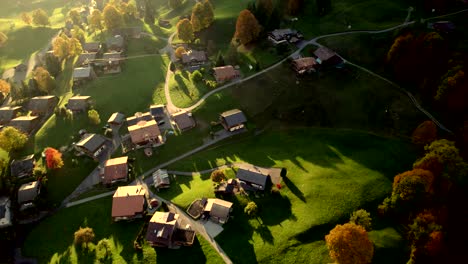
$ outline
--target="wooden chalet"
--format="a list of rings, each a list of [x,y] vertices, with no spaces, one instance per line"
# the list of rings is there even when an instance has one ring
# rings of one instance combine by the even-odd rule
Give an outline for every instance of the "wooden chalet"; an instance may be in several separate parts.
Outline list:
[[[113,196],[112,203],[112,218],[114,222],[124,220],[130,220],[138,218],[142,218],[145,214],[147,206],[146,194],[146,190],[140,184],[135,186],[124,186],[118,187],[116,191]]]
[[[213,68],[215,80],[219,83],[222,83],[240,77],[240,73],[238,70],[234,69],[234,67],[230,65],[226,66],[218,67]]]
[[[244,114],[241,110],[237,109],[234,109],[221,113],[219,119],[222,125],[227,131],[232,131],[230,132],[244,128],[247,121],[247,120]]]

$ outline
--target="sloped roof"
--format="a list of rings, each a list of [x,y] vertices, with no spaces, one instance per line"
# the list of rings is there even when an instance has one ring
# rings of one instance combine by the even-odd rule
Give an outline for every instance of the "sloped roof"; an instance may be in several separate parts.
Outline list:
[[[51,96],[39,96],[31,98],[31,99],[29,102],[29,109],[30,111],[39,112],[47,112],[51,106],[51,104],[49,104],[53,101],[57,101],[58,100],[56,96],[49,95]]]
[[[21,204],[27,202],[33,201],[38,195],[39,190],[40,186],[40,182],[38,181],[33,181],[35,182],[31,182],[21,185],[18,191],[18,203]]]
[[[92,68],[90,67],[77,67],[79,68],[74,68],[73,74],[73,78],[75,79],[84,78],[88,78],[92,76]]]
[[[135,215],[144,211],[145,197],[146,191],[142,186],[138,185],[136,186],[125,186],[119,187],[116,191],[113,196],[112,209],[112,217],[130,217]]]
[[[233,66],[229,65],[226,66],[218,67],[213,68],[215,75],[217,79],[221,79],[232,78],[232,77],[237,75],[238,73],[234,68]]]
[[[24,132],[28,133],[34,128],[33,126],[35,122],[39,121],[39,117],[37,116],[20,116],[10,121],[9,126],[15,127],[16,128]]]
[[[106,141],[106,140],[102,135],[96,134],[86,134],[85,137],[76,144],[76,146],[81,147],[91,152],[94,152],[98,150]]]
[[[183,130],[191,128],[195,126],[195,122],[191,116],[189,116],[187,112],[183,111],[182,111],[172,115],[172,119],[173,119],[177,126],[180,130]]]
[[[35,165],[34,154],[32,154],[27,156],[20,159],[16,159],[12,161],[10,167],[11,171],[11,175],[14,177],[22,177],[30,175],[32,175],[33,171]]]
[[[67,104],[67,108],[71,110],[86,110],[89,106],[89,99],[92,97],[88,96],[74,96],[69,99]]]
[[[161,135],[160,131],[155,120],[150,120],[152,121],[140,121],[135,125],[127,127],[131,137],[133,143],[138,144],[147,141],[148,139],[152,139],[156,138]]]
[[[169,212],[162,212],[156,211],[152,217],[148,225],[146,236],[146,240],[151,242],[169,245],[172,235],[176,227],[177,221],[180,215]]]
[[[152,116],[156,117],[160,117],[165,115],[165,106],[163,105],[151,105],[150,107],[150,111],[149,111]]]
[[[287,29],[276,29],[270,32],[271,35],[276,39],[280,39],[284,37],[286,35],[296,34],[297,32],[296,30],[292,30],[289,28],[285,28]]]
[[[80,54],[77,60],[76,65],[88,64],[94,61],[96,58],[97,53],[96,52],[93,52],[89,53],[84,53]]]
[[[223,200],[217,198],[213,199],[209,198],[211,199],[207,199],[207,202],[205,206],[204,211],[209,212],[210,216],[219,217],[217,218],[227,219],[229,216],[230,211],[232,207],[233,203]]]
[[[263,187],[261,188],[264,189],[266,185],[267,181],[269,175],[265,174],[261,171],[252,169],[253,170],[247,170],[240,168],[239,168],[236,175],[237,178],[242,181],[255,184]]]
[[[302,57],[304,58],[299,58],[293,61],[294,66],[298,69],[301,69],[308,68],[312,67],[317,64],[315,58],[311,57]]]
[[[125,156],[123,157],[115,158],[107,160],[105,164],[104,171],[104,183],[110,183],[116,180],[125,179],[128,175],[128,158],[129,157]]]
[[[234,126],[239,124],[247,122],[247,119],[242,111],[238,109],[234,109],[221,113],[220,117],[221,116],[224,120],[225,122],[228,127]]]
[[[6,122],[16,117],[15,114],[16,112],[20,111],[22,107],[18,106],[14,107],[8,106],[4,107],[1,107],[0,110],[0,121],[2,122]]]
[[[121,124],[124,120],[125,117],[124,114],[117,112],[116,112],[112,114],[108,121],[108,123],[116,123]]]
[[[336,55],[336,53],[328,48],[326,47],[319,47],[314,53],[315,56],[322,61],[325,61],[331,58]]]
[[[183,53],[182,54],[182,62],[185,63],[189,63],[193,61],[198,62],[202,62],[206,61],[206,53],[203,51],[190,50]]]
[[[169,185],[170,183],[170,179],[168,174],[166,170],[159,169],[152,174],[153,179],[154,187],[157,188],[162,185]]]
[[[143,121],[149,121],[154,120],[152,116],[149,112],[144,112],[146,113],[135,113],[135,115],[127,118],[126,121],[127,121],[127,125],[130,126],[136,125],[138,122]]]

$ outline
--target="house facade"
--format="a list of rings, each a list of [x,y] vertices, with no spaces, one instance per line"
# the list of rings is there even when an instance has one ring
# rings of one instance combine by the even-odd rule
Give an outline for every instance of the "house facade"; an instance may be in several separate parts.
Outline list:
[[[91,66],[86,66],[88,67],[79,67],[74,69],[73,74],[73,86],[78,86],[86,83],[96,78],[97,77],[96,74]]]
[[[192,246],[195,238],[195,231],[188,229],[180,228],[179,223],[179,215],[171,212],[162,212],[156,211],[149,222],[146,237],[147,242],[153,247],[167,247],[171,248],[179,246]]]
[[[27,134],[31,133],[31,132],[39,126],[40,122],[40,118],[37,116],[20,116],[10,121],[9,126],[15,127],[17,129]]]
[[[315,71],[315,67],[317,66],[317,62],[316,62],[315,58],[311,57],[302,57],[304,58],[299,58],[292,61],[292,68],[299,74],[303,74],[307,72],[314,71]]]
[[[44,116],[53,111],[58,102],[58,98],[55,96],[49,95],[51,96],[40,96],[34,97],[29,101],[28,110],[31,111],[31,115]]]
[[[22,211],[35,206],[34,202],[39,195],[40,193],[41,185],[40,181],[34,181],[21,185],[18,191],[18,203],[20,206],[20,211]]]
[[[16,159],[11,162],[10,166],[11,176],[17,178],[22,178],[29,177],[33,176],[33,171],[36,163],[34,158],[34,154],[32,154],[27,156],[20,159]]]
[[[85,112],[90,108],[91,102],[91,97],[89,96],[74,96],[69,99],[65,107],[75,113],[84,112]]]
[[[4,125],[9,123],[12,119],[16,118],[19,113],[21,112],[22,108],[21,106],[6,106],[0,108],[0,125]]]

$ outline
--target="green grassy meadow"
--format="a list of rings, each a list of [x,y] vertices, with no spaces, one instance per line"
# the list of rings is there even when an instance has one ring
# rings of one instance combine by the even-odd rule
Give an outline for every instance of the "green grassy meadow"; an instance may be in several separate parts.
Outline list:
[[[99,263],[96,257],[95,244],[103,238],[108,238],[111,243],[111,252],[112,256],[109,263],[175,263],[183,262],[188,263],[223,263],[220,257],[202,237],[198,236],[192,247],[184,247],[178,250],[154,249],[145,243],[141,253],[134,250],[133,243],[145,220],[138,220],[131,222],[123,222],[113,223],[111,217],[112,197],[107,197],[75,207],[64,209],[41,222],[27,237],[22,251],[23,255],[36,258],[39,263]],[[89,246],[90,250],[86,251],[73,244],[73,234],[78,228],[86,226],[93,228],[95,235],[95,242]]]
[[[224,225],[225,230],[216,239],[235,263],[325,263],[329,260],[324,237],[336,224],[345,222],[353,210],[361,208],[374,211],[376,206],[391,190],[391,181],[395,174],[410,167],[416,154],[410,143],[349,130],[315,129],[311,128],[285,129],[278,128],[264,133],[258,136],[207,150],[169,166],[170,170],[195,171],[235,162],[245,162],[261,166],[286,168],[288,172],[287,177],[283,179],[283,186],[281,196],[247,197],[238,196],[231,199],[235,203],[234,216],[228,224]],[[208,176],[196,176],[192,177],[176,176],[181,185],[175,190],[162,191],[160,195],[165,195],[183,207],[201,195],[205,195],[200,189],[212,188]],[[242,209],[250,199],[259,204],[260,212],[258,219],[246,219]],[[374,235],[379,244],[391,239],[383,235]],[[236,254],[239,248],[243,249],[243,255]],[[180,192],[176,197],[173,192]]]

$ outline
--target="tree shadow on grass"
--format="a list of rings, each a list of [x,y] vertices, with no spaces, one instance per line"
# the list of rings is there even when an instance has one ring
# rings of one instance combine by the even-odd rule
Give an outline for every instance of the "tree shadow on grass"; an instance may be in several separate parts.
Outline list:
[[[77,255],[78,263],[94,263],[96,257],[95,252],[95,251],[88,248],[78,247],[80,246],[76,247],[76,251]]]
[[[273,244],[274,244],[274,238],[268,226],[264,225],[259,225],[256,229],[255,227],[255,232],[259,234],[264,242],[264,243]]]
[[[241,203],[238,197],[235,197],[229,200],[233,203],[233,212],[232,217],[227,224],[223,225],[224,231],[216,237],[216,240],[220,246],[234,263],[258,263],[251,239],[254,232],[254,230],[247,216],[244,212],[245,203]],[[258,231],[263,232],[264,237],[268,239],[268,232],[264,229]],[[242,254],[238,253],[242,252]]]
[[[186,247],[182,247],[179,249],[155,248],[156,256],[156,263],[192,263],[196,264],[201,263],[206,263],[207,259],[203,251],[200,243],[197,236],[192,246]]]
[[[187,86],[184,82],[181,75],[180,74],[176,74],[174,78],[177,83],[178,86],[177,90],[179,90],[181,91],[190,98],[191,98],[191,96]]]

